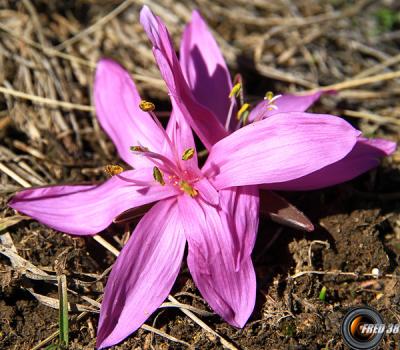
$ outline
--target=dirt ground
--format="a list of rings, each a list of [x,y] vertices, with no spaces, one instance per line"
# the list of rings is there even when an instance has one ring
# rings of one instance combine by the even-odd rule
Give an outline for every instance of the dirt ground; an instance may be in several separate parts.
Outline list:
[[[8,199],[22,187],[67,183],[94,183],[106,178],[102,168],[107,164],[119,162],[111,142],[101,130],[90,107],[94,63],[104,55],[118,60],[131,71],[144,97],[157,103],[160,118],[165,122],[170,108],[167,96],[154,62],[149,44],[138,21],[141,1],[112,1],[94,0],[68,1],[0,0],[0,177],[0,236],[9,238],[23,264],[18,266],[0,253],[0,349],[40,349],[57,342],[57,335],[47,340],[58,328],[57,298],[57,284],[52,276],[63,274],[67,275],[69,301],[74,304],[70,314],[69,349],[94,349],[98,315],[94,306],[84,298],[94,301],[101,297],[108,271],[116,257],[92,238],[71,237],[19,216],[7,206]],[[232,349],[344,349],[340,331],[340,321],[351,306],[367,304],[377,309],[388,323],[400,323],[400,155],[398,151],[378,168],[350,182],[323,190],[298,193],[281,193],[311,219],[317,229],[310,233],[278,225],[262,217],[253,258],[257,274],[258,292],[256,309],[244,329],[237,330],[214,315],[204,314],[198,316],[230,344]],[[328,0],[233,1],[211,0],[182,1],[156,0],[147,2],[165,20],[178,47],[180,35],[194,8],[199,8],[216,35],[233,74],[239,72],[243,75],[247,100],[253,102],[263,97],[266,91],[295,92],[334,84],[337,94],[324,96],[311,110],[342,116],[369,136],[400,141],[400,5],[396,0],[366,1]],[[175,338],[171,340],[142,328],[114,349],[184,349],[190,346],[199,349],[221,349],[223,345],[218,337],[207,331],[176,308],[159,308],[145,323]],[[210,310],[195,287],[187,268],[184,264],[171,294],[182,303],[206,311]],[[128,232],[135,226],[128,227],[113,225],[101,235],[120,250]],[[400,335],[385,335],[380,349],[400,349]],[[26,267],[26,260],[51,276],[46,278]],[[379,269],[379,278],[372,276],[372,269]],[[82,306],[91,311],[84,313],[76,309]],[[320,298],[322,288],[326,288],[326,298]],[[60,105],[58,101],[69,101],[72,105]],[[49,99],[38,101],[37,96]]]

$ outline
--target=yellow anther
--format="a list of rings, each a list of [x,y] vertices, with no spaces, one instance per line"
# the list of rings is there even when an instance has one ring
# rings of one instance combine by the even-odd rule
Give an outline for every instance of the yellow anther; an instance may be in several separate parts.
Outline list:
[[[231,91],[230,90],[229,98],[232,98],[234,96],[238,97],[242,86],[241,83],[236,83],[233,87]]]
[[[194,197],[198,195],[198,191],[194,188],[186,181],[183,180],[179,182],[180,189],[192,197]]]
[[[264,99],[270,101],[272,100],[274,96],[273,92],[269,91],[265,94],[265,95]]]
[[[123,172],[124,170],[121,166],[117,165],[108,165],[104,167],[104,172],[105,170],[106,174],[110,176],[117,175]]]
[[[241,107],[237,113],[237,120],[240,120],[245,113],[247,112],[248,115],[248,110],[250,106],[248,103],[244,103]]]
[[[144,100],[142,100],[139,105],[139,106],[141,110],[146,112],[153,111],[155,109],[155,105],[151,102]]]
[[[182,160],[187,160],[192,159],[195,153],[195,152],[194,148],[189,148],[184,151],[182,156]]]
[[[242,125],[245,126],[247,124],[248,120],[249,113],[250,112],[246,111],[243,116],[242,121]]]
[[[138,152],[147,152],[150,150],[146,147],[140,146],[131,146],[130,149],[131,151]]]
[[[164,180],[163,175],[159,168],[155,166],[153,169],[153,176],[155,180],[163,186],[165,185],[165,181]]]

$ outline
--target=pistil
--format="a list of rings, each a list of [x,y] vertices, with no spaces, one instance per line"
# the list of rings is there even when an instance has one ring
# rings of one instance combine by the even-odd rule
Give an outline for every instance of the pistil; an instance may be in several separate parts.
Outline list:
[[[180,189],[189,195],[189,196],[194,197],[198,195],[198,191],[187,182],[188,181],[183,180],[179,182]]]
[[[231,100],[225,125],[225,129],[228,130],[229,130],[229,128],[232,117],[234,107],[236,104],[236,99],[239,95],[242,87],[241,83],[236,83],[238,84],[235,84],[230,92],[229,97]]]

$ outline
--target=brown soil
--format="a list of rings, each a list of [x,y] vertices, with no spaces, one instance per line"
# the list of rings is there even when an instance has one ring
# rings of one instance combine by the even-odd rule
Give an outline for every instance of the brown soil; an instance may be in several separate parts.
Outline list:
[[[309,216],[317,228],[310,234],[277,225],[262,218],[253,256],[257,274],[258,296],[254,313],[244,329],[238,330],[228,325],[216,316],[200,318],[240,349],[344,349],[340,331],[341,320],[350,307],[365,304],[375,307],[388,323],[400,323],[400,158],[397,152],[377,169],[350,182],[321,191],[282,194]],[[232,70],[243,74],[250,101],[263,96],[266,90],[287,91],[307,88],[308,83],[329,85],[352,77],[400,53],[400,19],[392,14],[399,10],[394,1],[361,2],[335,1],[294,1],[270,2],[233,0],[227,12],[222,1],[200,0],[195,3],[185,1],[158,0],[159,11],[177,41],[191,8],[198,7],[216,32]],[[12,31],[7,33],[0,26],[0,85],[37,95],[89,105],[92,71],[87,67],[49,55],[12,35],[22,36],[48,47],[57,45],[80,32],[115,8],[121,2],[84,0],[71,2],[30,1],[19,2],[0,0],[0,24]],[[102,166],[116,162],[115,151],[90,114],[82,111],[41,107],[31,102],[0,95],[0,161],[32,185],[99,181],[104,178]],[[71,302],[88,305],[78,296],[85,296],[95,300],[101,296],[106,280],[102,274],[116,258],[91,238],[69,237],[30,220],[21,221],[2,230],[3,220],[16,214],[7,207],[7,200],[22,185],[0,171],[0,235],[9,232],[20,256],[50,274],[66,273],[69,288],[79,294],[69,296]],[[0,349],[31,349],[58,329],[58,312],[35,299],[28,290],[57,299],[57,286],[48,281],[39,280],[12,266],[9,259],[0,254]],[[135,74],[158,77],[148,44],[138,23],[139,6],[135,3],[105,24],[62,51],[94,62],[104,54],[118,59]],[[351,122],[369,136],[400,140],[398,95],[400,82],[394,80],[355,88],[324,98],[313,111],[351,116],[347,111],[367,111],[379,116],[387,117],[386,121],[349,118]],[[157,311],[146,323],[200,349],[222,349],[221,342],[175,308],[164,308]],[[70,313],[70,349],[94,349],[98,316],[93,312],[77,320],[78,311]],[[144,330],[140,330],[114,349],[183,349],[187,347]],[[209,311],[194,285],[185,265],[171,294],[183,303]],[[145,95],[156,100],[161,109],[168,110],[167,96],[156,82],[148,80],[138,84]],[[323,14],[342,14],[337,19],[293,25],[283,19],[297,20]],[[118,240],[123,238],[124,227],[112,226],[102,235],[120,249]],[[400,335],[385,335],[381,349],[400,349]],[[375,267],[383,275],[379,278],[368,276]],[[327,289],[325,301],[319,300],[322,287]],[[305,81],[288,82],[287,74]],[[295,44],[309,35],[308,43]],[[400,69],[397,62],[387,69]],[[279,70],[276,76],[271,72],[272,66]],[[32,172],[24,170],[23,161]],[[269,40],[261,41],[267,32]],[[337,274],[337,270],[353,274]],[[288,48],[295,49],[289,57]]]

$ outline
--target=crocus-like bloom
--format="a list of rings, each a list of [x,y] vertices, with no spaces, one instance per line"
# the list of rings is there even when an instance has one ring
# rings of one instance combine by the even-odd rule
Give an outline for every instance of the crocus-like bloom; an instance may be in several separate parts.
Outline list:
[[[243,124],[241,119],[238,123],[232,116],[235,104],[231,78],[224,59],[215,40],[198,12],[194,10],[191,22],[185,28],[180,49],[180,62],[176,57],[167,29],[160,19],[152,14],[148,8],[143,8],[141,20],[153,45],[153,50],[155,57],[173,100],[210,153],[203,171],[208,174],[211,182],[218,190],[235,186],[257,185],[270,190],[313,190],[333,185],[349,180],[378,165],[381,158],[394,152],[396,143],[381,139],[367,139],[354,129],[351,135],[347,133],[350,126],[342,119],[328,115],[304,113],[320,96],[320,92],[304,96],[284,95],[277,98],[268,97],[257,105],[248,115],[249,124],[239,129]]]
[[[10,206],[60,231],[80,235],[94,234],[106,228],[115,217],[126,210],[158,201],[143,217],[116,261],[107,284],[101,309],[97,343],[100,348],[116,344],[138,328],[167,296],[179,271],[186,242],[188,242],[188,267],[198,288],[213,310],[234,326],[243,327],[254,308],[256,283],[251,256],[258,224],[258,211],[259,205],[258,184],[267,184],[269,188],[275,188],[317,175],[332,166],[347,158],[358,145],[360,132],[342,119],[327,115],[312,115],[300,112],[279,113],[241,128],[230,135],[224,127],[230,103],[228,96],[231,85],[226,67],[215,43],[197,13],[186,34],[185,44],[188,48],[182,57],[183,66],[191,70],[184,74],[172,46],[168,32],[162,22],[145,6],[141,14],[141,20],[154,46],[153,51],[170,92],[173,111],[166,130],[148,113],[139,109],[141,99],[128,74],[117,64],[108,60],[101,61],[97,67],[94,96],[97,115],[102,126],[114,142],[121,158],[135,169],[117,173],[101,186],[59,186],[26,190],[19,193],[10,201]],[[199,170],[192,133],[186,121],[191,123],[210,153],[205,166]],[[151,105],[143,104],[142,108],[151,110]]]
[[[253,242],[243,239],[258,226],[258,198],[246,188],[239,192],[226,191],[221,201],[218,193],[198,166],[193,136],[190,128],[181,115],[179,109],[173,111],[165,131],[151,111],[154,106],[141,100],[136,88],[128,73],[114,61],[103,59],[97,66],[94,88],[95,107],[101,125],[113,141],[121,158],[135,169],[126,171],[116,166],[107,167],[115,175],[101,185],[85,186],[55,186],[27,189],[16,194],[9,203],[11,207],[57,230],[76,235],[93,235],[108,227],[115,217],[127,210],[158,201],[143,217],[117,259],[108,280],[101,308],[97,344],[101,348],[116,344],[140,327],[165,299],[170,291],[178,274],[187,241],[189,246],[187,260],[190,271],[200,291],[215,311],[234,326],[243,327],[254,307],[256,288],[255,274],[250,256]]]

